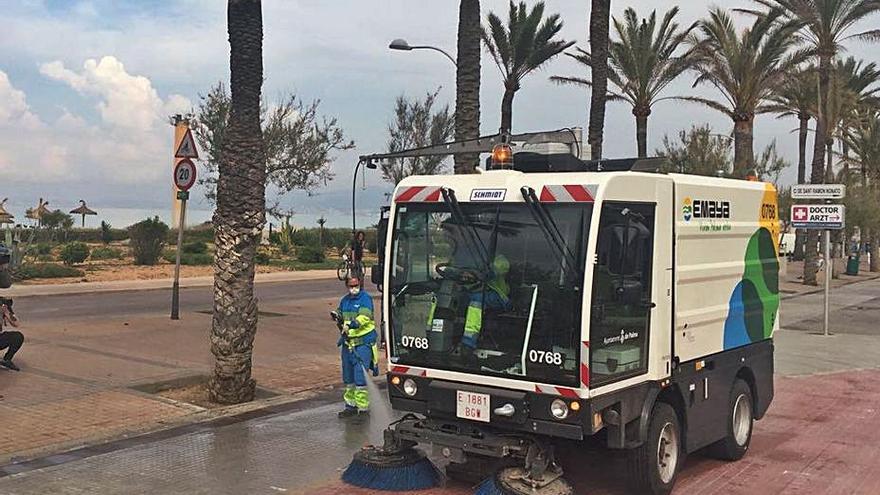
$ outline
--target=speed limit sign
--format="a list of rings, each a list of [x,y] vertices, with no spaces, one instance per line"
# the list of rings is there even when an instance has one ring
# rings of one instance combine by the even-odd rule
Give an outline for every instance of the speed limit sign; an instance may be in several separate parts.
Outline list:
[[[175,185],[179,190],[186,191],[190,189],[194,184],[196,180],[196,167],[192,161],[188,159],[181,159],[176,165],[174,171],[174,181]]]

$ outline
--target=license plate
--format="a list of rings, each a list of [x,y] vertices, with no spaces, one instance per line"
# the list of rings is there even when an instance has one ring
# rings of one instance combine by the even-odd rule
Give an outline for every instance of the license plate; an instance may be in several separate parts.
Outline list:
[[[457,391],[457,417],[472,420],[484,422],[490,422],[490,395],[463,391]]]

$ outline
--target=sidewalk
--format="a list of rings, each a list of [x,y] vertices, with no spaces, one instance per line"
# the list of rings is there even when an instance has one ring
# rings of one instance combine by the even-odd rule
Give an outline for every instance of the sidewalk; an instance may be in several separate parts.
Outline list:
[[[806,285],[802,283],[803,269],[803,261],[786,261],[780,275],[780,292],[783,299],[794,297],[804,294],[824,291],[825,271],[824,268],[817,273],[817,286]],[[845,286],[854,283],[880,278],[880,272],[868,272],[868,264],[866,259],[862,259],[858,275],[852,276],[844,274],[845,260],[835,262],[835,269],[839,274],[838,278],[833,278],[831,285],[833,289]]]
[[[213,363],[208,336],[212,315],[195,312],[191,309],[181,313],[181,321],[171,321],[164,315],[110,318],[90,318],[77,321],[28,321],[25,329],[26,343],[16,360],[23,372],[0,371],[0,418],[4,419],[0,432],[0,464],[144,431],[157,429],[243,409],[235,405],[229,410],[209,410],[142,392],[147,384],[210,375]],[[327,317],[327,311],[337,306],[338,298],[294,293],[289,302],[260,304],[261,317],[255,342],[253,374],[260,388],[277,395],[272,401],[292,401],[304,393],[333,386],[340,381],[335,329]],[[332,272],[293,272],[262,277],[261,282],[312,279],[336,275]],[[152,282],[137,287],[125,290],[145,290]],[[258,407],[258,403],[245,405],[244,409]],[[190,283],[206,284],[211,282],[198,280]],[[115,284],[110,290],[124,290]]]
[[[95,292],[132,291],[164,289],[170,289],[174,283],[172,278],[165,279],[133,280],[106,282],[88,282],[64,284],[26,285],[18,284],[9,289],[3,290],[3,296],[10,297],[38,296],[72,294]],[[255,274],[255,283],[285,282],[307,280],[336,279],[336,270],[308,270],[306,271],[289,271]],[[206,287],[213,285],[213,276],[203,276],[201,277],[180,278],[180,288]]]

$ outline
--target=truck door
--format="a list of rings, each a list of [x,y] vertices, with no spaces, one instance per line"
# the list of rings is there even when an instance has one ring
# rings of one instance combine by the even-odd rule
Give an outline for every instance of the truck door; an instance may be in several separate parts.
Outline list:
[[[655,203],[620,201],[604,201],[602,208],[598,232],[596,264],[594,268],[591,332],[591,385],[595,387],[645,373],[648,365],[648,348],[652,303],[652,279],[655,213]]]

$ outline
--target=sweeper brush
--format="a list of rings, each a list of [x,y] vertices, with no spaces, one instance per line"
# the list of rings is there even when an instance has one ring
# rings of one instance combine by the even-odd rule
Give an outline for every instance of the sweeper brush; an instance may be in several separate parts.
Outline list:
[[[397,442],[388,429],[385,433],[385,443],[384,447],[367,446],[355,454],[353,460],[341,477],[344,482],[353,486],[382,491],[404,491],[428,489],[439,486],[444,480],[444,476],[422,452],[414,449],[412,444]]]
[[[494,476],[487,479],[476,488],[475,495],[570,495],[574,493],[571,485],[560,475],[552,475],[538,483],[530,479],[526,471],[522,468],[508,468],[497,472]]]

